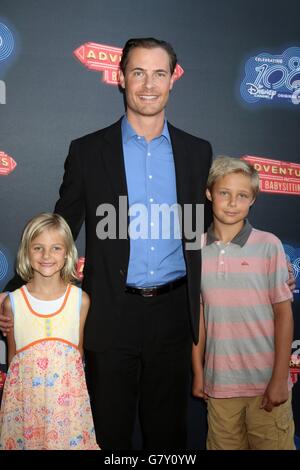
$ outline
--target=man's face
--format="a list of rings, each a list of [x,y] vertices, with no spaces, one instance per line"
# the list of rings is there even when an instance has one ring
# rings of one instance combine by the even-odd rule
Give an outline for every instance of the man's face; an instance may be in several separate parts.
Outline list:
[[[173,88],[174,77],[171,73],[168,53],[160,47],[149,49],[137,47],[132,50],[129,54],[125,75],[120,71],[120,85],[125,90],[127,105],[127,112],[128,116],[155,116],[164,115],[164,109],[168,100],[169,92]]]

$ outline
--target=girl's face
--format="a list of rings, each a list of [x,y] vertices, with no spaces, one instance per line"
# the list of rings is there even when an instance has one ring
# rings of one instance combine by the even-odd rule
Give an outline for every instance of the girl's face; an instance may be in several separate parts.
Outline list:
[[[35,238],[31,242],[29,246],[29,260],[35,276],[41,276],[47,278],[55,276],[60,278],[60,272],[65,264],[66,256],[66,246],[64,236],[56,229],[49,229],[45,229],[45,230]]]

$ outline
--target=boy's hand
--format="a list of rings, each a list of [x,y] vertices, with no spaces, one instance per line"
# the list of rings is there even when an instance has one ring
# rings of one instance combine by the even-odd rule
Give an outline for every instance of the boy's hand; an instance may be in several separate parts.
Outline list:
[[[7,295],[7,293],[0,293],[0,329],[3,335],[3,336],[7,336],[7,334],[13,327],[13,319],[12,319],[8,317],[3,314],[3,302]]]
[[[289,396],[287,384],[287,380],[277,382],[271,379],[265,392],[262,401],[260,408],[268,412],[272,411],[274,407],[279,406],[287,401]]]
[[[197,398],[201,398],[205,400],[209,399],[208,398],[208,395],[204,392],[203,375],[203,373],[196,373],[198,374],[194,374],[192,384],[192,395]]]

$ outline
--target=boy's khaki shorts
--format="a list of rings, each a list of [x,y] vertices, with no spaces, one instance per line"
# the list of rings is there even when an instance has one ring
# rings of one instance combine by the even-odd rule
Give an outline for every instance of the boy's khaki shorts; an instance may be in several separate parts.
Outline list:
[[[260,408],[263,396],[255,397],[230,398],[222,399],[208,398],[208,425],[207,448],[209,450],[290,450],[295,450],[294,437],[294,424],[291,403],[291,392],[288,400],[285,404],[273,408],[272,412],[268,412]]]

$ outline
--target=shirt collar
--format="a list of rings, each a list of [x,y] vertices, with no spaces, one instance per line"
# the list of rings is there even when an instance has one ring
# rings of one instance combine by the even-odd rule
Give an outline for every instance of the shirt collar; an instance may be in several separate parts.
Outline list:
[[[124,116],[121,123],[122,136],[123,140],[124,143],[128,143],[128,141],[134,137],[138,136],[138,135],[129,122],[126,115],[124,115]],[[170,145],[171,141],[168,128],[167,121],[165,118],[164,122],[164,126],[161,135],[156,138],[162,137],[166,138]]]
[[[244,224],[241,230],[230,242],[236,244],[242,247],[246,244],[252,230],[252,226],[251,225],[247,219],[245,219]],[[207,231],[207,239],[206,244],[208,245],[213,243],[218,240],[215,236],[213,230],[213,224],[211,224]]]

